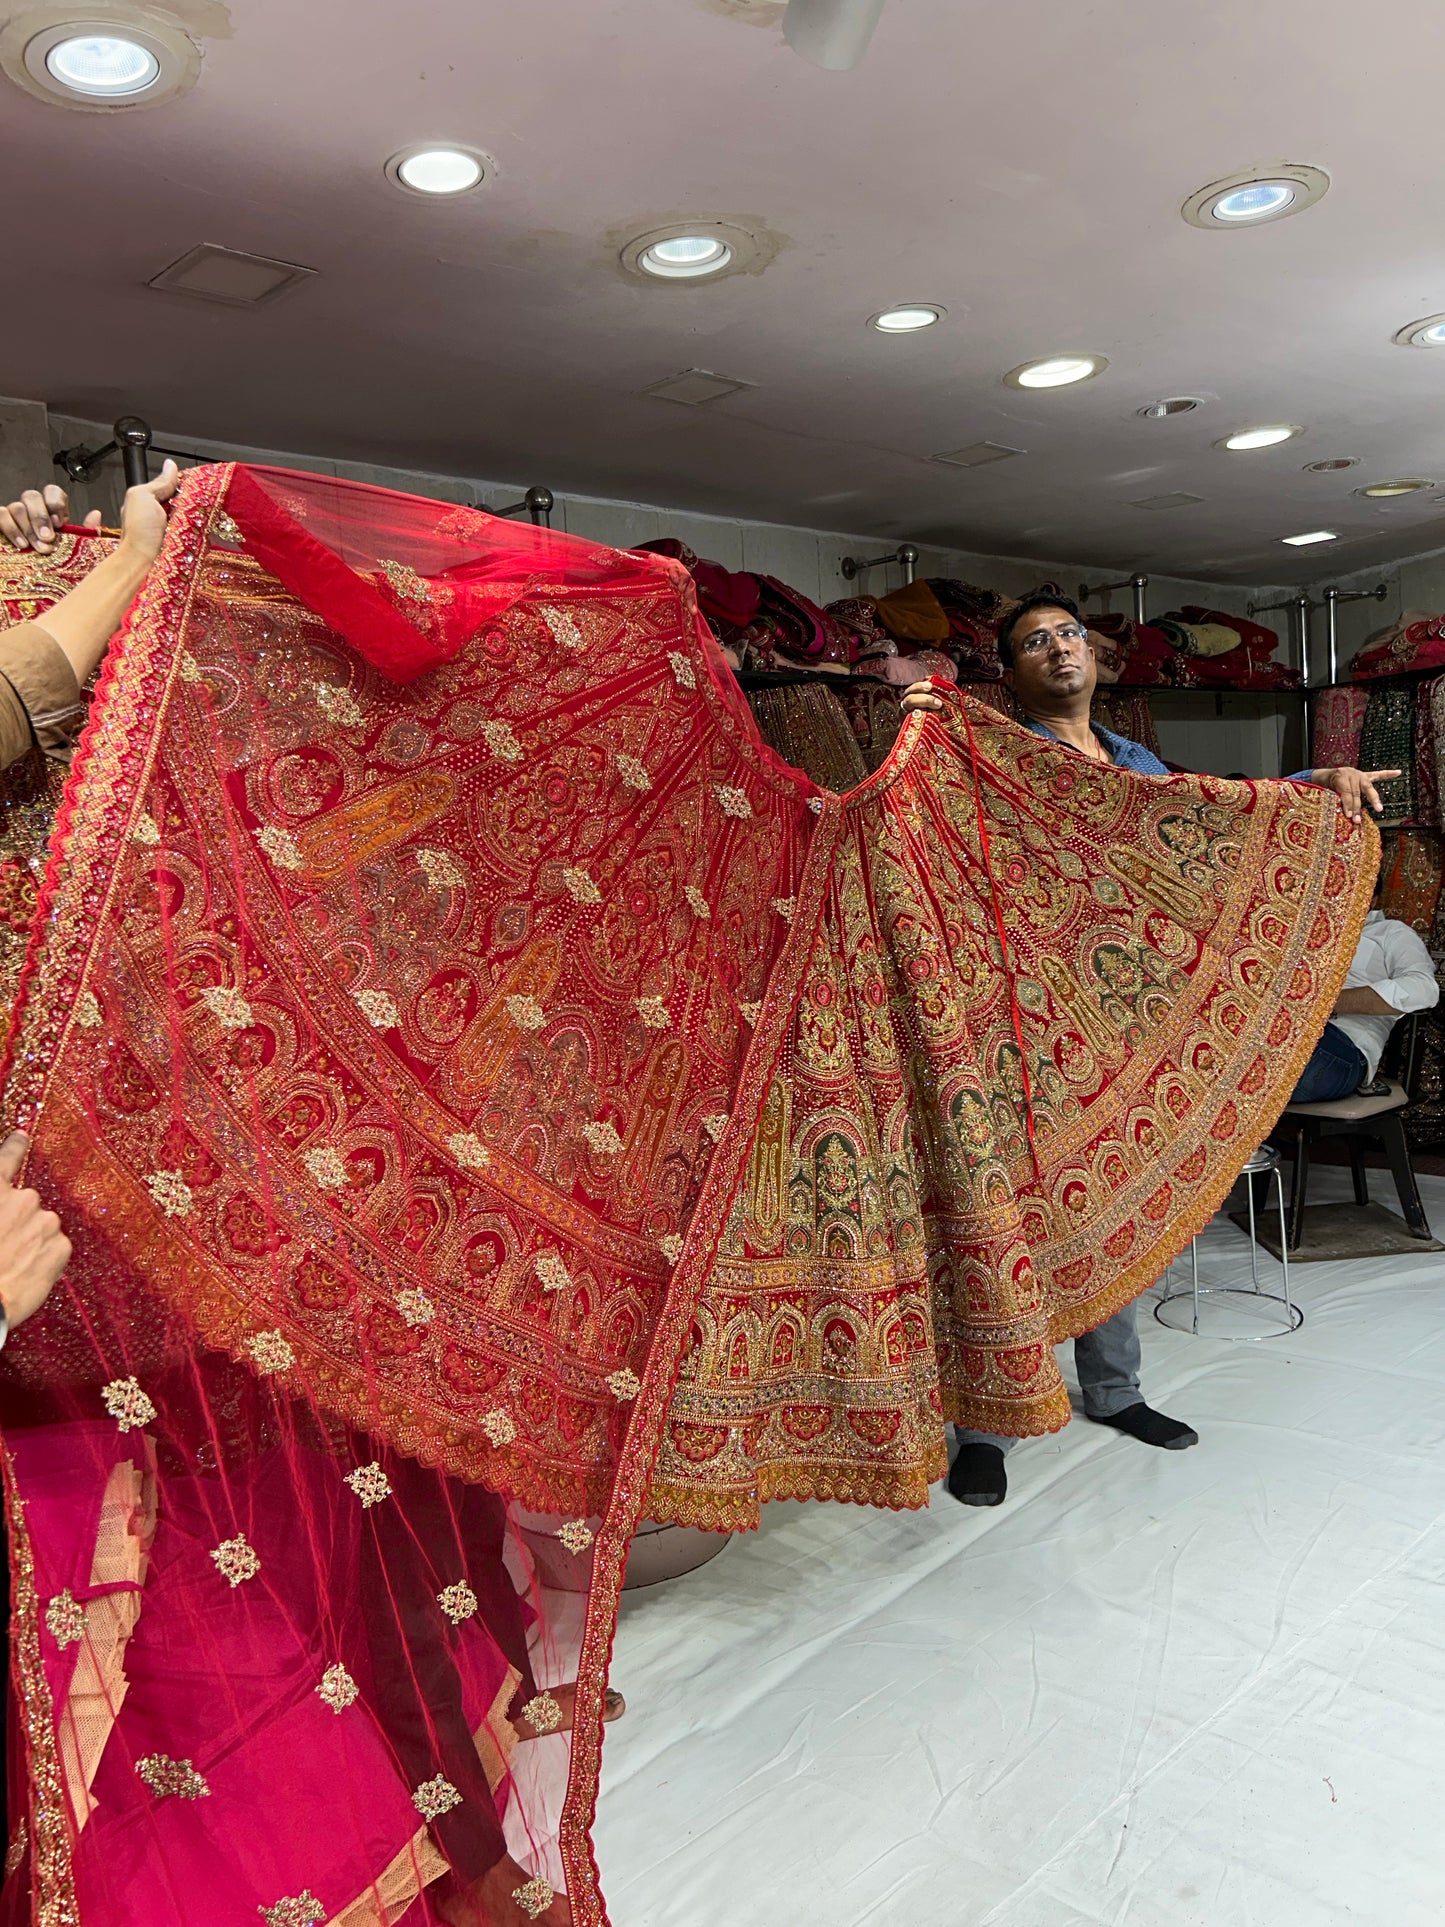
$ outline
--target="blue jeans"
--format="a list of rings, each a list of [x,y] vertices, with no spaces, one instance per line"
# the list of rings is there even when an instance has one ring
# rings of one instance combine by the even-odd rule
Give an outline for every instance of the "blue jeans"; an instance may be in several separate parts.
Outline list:
[[[1141,1401],[1139,1370],[1142,1355],[1137,1325],[1138,1301],[1134,1301],[1093,1330],[1075,1338],[1075,1360],[1086,1414],[1093,1418],[1109,1417]],[[1018,1442],[1015,1438],[959,1427],[956,1434],[961,1444],[993,1444],[1006,1453]]]
[[[1366,1078],[1368,1066],[1364,1056],[1348,1036],[1333,1023],[1328,1023],[1289,1100],[1294,1103],[1328,1102],[1352,1095]]]

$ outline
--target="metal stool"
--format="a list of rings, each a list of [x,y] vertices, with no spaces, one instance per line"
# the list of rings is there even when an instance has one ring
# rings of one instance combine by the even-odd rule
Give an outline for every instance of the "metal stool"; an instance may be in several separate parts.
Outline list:
[[[1267,1145],[1254,1150],[1243,1169],[1248,1203],[1250,1258],[1252,1287],[1199,1284],[1197,1238],[1190,1243],[1192,1282],[1188,1289],[1168,1290],[1155,1302],[1154,1313],[1157,1321],[1171,1329],[1185,1331],[1186,1327],[1164,1316],[1165,1306],[1188,1297],[1192,1302],[1192,1324],[1187,1328],[1195,1336],[1200,1335],[1199,1320],[1200,1298],[1217,1295],[1273,1302],[1285,1307],[1286,1323],[1259,1333],[1217,1334],[1227,1342],[1254,1342],[1290,1334],[1303,1326],[1304,1312],[1291,1298],[1284,1190],[1279,1152]],[[1254,1179],[1265,1174],[1273,1178],[1280,1225],[1281,1273],[1281,1293],[1265,1291],[1260,1282],[1256,1231]]]

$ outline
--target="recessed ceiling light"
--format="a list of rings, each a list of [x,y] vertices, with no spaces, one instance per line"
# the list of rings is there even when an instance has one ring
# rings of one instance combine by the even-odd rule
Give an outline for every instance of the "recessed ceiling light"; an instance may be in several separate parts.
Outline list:
[[[1023,389],[1048,389],[1074,384],[1099,374],[1109,365],[1106,358],[1097,354],[1074,353],[1051,356],[1028,362],[1013,369],[1004,378],[1006,384]]]
[[[1138,409],[1135,413],[1142,419],[1159,419],[1171,417],[1192,411],[1202,404],[1198,397],[1164,397]]]
[[[1330,458],[1312,462],[1303,466],[1303,472],[1318,473],[1333,473],[1358,465],[1359,458]]]
[[[1396,332],[1392,339],[1398,345],[1423,348],[1445,347],[1445,314],[1436,314],[1413,322]]]
[[[714,274],[727,267],[732,257],[726,242],[716,235],[682,235],[654,243],[641,252],[638,264],[648,273],[661,278],[692,278]]]
[[[1321,530],[1304,533],[1281,539],[1284,544],[1292,546],[1306,546],[1331,541],[1338,539],[1335,532]]]
[[[1420,479],[1401,479],[1368,485],[1355,492],[1369,499],[1388,499],[1408,495],[1435,486],[1431,481]]]
[[[1194,226],[1213,229],[1255,226],[1301,212],[1319,200],[1329,187],[1329,177],[1323,170],[1302,164],[1284,163],[1276,166],[1251,169],[1210,184],[1190,197],[1181,208],[1184,219]]]
[[[146,104],[175,95],[194,80],[200,65],[199,49],[181,29],[162,22],[134,25],[122,19],[91,20],[83,19],[53,23],[28,37],[19,58],[5,57],[5,68],[30,91],[67,104],[102,110]]]
[[[434,197],[463,194],[483,184],[495,168],[489,157],[473,149],[445,144],[411,147],[393,155],[386,163],[384,173],[396,184],[412,193]]]
[[[870,325],[878,331],[893,334],[912,333],[931,327],[942,319],[947,310],[934,304],[912,303],[887,309],[870,317]]]
[[[653,284],[686,283],[760,270],[772,259],[778,244],[774,237],[730,219],[703,218],[653,229],[632,238],[620,250],[621,265],[629,274]]]
[[[1284,424],[1274,424],[1236,431],[1215,445],[1230,451],[1254,450],[1274,446],[1297,436],[1303,431],[1298,425]]]

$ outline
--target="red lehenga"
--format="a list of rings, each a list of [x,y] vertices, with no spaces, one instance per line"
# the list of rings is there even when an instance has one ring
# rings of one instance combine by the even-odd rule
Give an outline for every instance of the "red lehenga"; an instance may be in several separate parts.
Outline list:
[[[5,1919],[94,1927],[354,1927],[444,1919],[507,1852],[522,1871],[494,1920],[605,1919],[589,1844],[608,1653],[628,1538],[642,1512],[737,1528],[780,1492],[918,1505],[942,1464],[945,1415],[1028,1432],[1067,1418],[1049,1343],[1137,1293],[1219,1200],[1322,1028],[1371,890],[1358,839],[1323,793],[1098,772],[966,701],[950,722],[912,721],[881,771],[840,800],[766,751],[674,565],[350,484],[273,471],[210,469],[187,476],[160,561],[112,653],[61,816],[12,1027],[6,1115],[33,1131],[30,1179],[64,1214],[77,1254],[65,1284],[0,1359],[14,1587],[12,1787],[26,1795],[10,1849]],[[517,1721],[552,1727],[575,1677],[573,1729],[517,1740]]]

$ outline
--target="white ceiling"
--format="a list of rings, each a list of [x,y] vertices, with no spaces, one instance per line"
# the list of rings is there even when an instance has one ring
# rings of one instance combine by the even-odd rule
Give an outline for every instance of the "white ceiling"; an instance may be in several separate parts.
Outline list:
[[[1445,307],[1445,143],[1438,138],[1445,17],[1435,0],[1218,0],[1192,7],[1149,0],[891,0],[865,63],[849,75],[814,70],[785,48],[768,0],[246,0],[198,0],[204,8],[204,71],[191,94],[153,109],[88,114],[42,104],[0,79],[0,156],[8,180],[2,390],[88,417],[134,410],[169,430],[753,517],[1223,579],[1316,580],[1445,544],[1445,354],[1393,347],[1397,327]],[[640,285],[620,272],[616,253],[629,234],[701,213],[761,222],[783,242],[766,271],[688,287]],[[1243,167],[1288,159],[1327,168],[1332,189],[1312,211],[1250,232],[1202,233],[1177,211],[1192,190]],[[201,241],[278,256],[319,272],[272,306],[236,311],[145,288],[147,279]],[[380,173],[393,151],[428,137],[473,143],[497,157],[497,180],[449,204],[402,195]],[[1062,349],[1096,350],[1112,365],[1082,387],[1028,396],[1000,377],[1023,359]],[[692,366],[756,384],[702,409],[645,397],[641,389]],[[948,306],[944,324],[913,338],[885,338],[864,325],[881,306],[921,298]],[[1211,444],[1235,426],[1285,420],[1308,434],[1273,450],[1228,456]],[[968,472],[929,459],[983,438],[1025,448],[1027,457]],[[1370,505],[1351,490],[1402,474],[1439,480],[1439,498]],[[1178,392],[1212,398],[1174,421],[1138,420],[1139,405]],[[1280,536],[1323,525],[1350,538],[1311,552],[1280,548]],[[1129,502],[1178,491],[1200,504],[1151,512]],[[1314,477],[1304,462],[1359,455],[1359,468]]]

